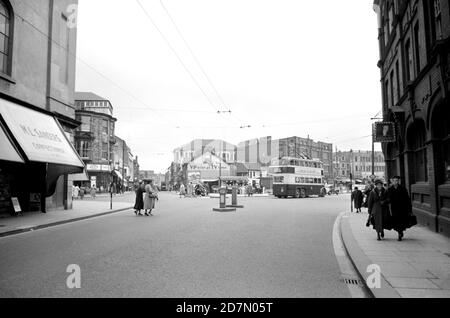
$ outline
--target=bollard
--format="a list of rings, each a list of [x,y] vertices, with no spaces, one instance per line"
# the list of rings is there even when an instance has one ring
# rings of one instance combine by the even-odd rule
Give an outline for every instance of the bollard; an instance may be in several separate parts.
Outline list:
[[[227,189],[223,187],[219,190],[220,197],[219,202],[219,208],[217,209],[213,209],[214,212],[235,212],[236,210],[235,208],[229,207],[226,206],[226,201]]]
[[[244,206],[242,205],[238,205],[238,199],[237,201],[238,195],[238,188],[237,186],[233,186],[232,191],[232,204],[227,206],[227,207],[234,208],[244,208]]]

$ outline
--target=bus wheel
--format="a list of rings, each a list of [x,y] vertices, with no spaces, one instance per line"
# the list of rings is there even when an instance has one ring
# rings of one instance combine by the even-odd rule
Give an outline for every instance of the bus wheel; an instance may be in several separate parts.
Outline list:
[[[306,190],[305,189],[301,189],[300,196],[302,199],[306,198]]]
[[[294,197],[295,199],[299,199],[301,197],[301,193],[300,189],[296,189],[295,196]]]

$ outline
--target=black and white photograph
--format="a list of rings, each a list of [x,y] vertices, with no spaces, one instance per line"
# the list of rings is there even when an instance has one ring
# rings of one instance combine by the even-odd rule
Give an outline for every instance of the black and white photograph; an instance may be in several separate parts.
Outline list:
[[[157,299],[165,314],[280,313],[285,300],[326,299],[411,299],[450,298],[450,0],[325,0],[321,1],[269,0],[0,0],[0,299]]]

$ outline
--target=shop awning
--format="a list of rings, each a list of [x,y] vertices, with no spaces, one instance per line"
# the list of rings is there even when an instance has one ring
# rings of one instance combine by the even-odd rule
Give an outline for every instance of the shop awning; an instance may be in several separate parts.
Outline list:
[[[4,130],[1,124],[0,125],[0,143],[1,147],[0,154],[0,160],[15,162],[24,163],[24,161],[17,150],[14,146],[7,134]]]
[[[23,152],[29,161],[48,163],[67,166],[83,168],[84,164],[78,155],[63,131],[61,126],[54,117],[11,102],[0,98],[0,113],[7,127]]]
[[[68,180],[71,181],[88,181],[90,180],[86,172],[82,173],[76,174],[72,174],[68,175]]]
[[[113,173],[121,180],[123,180],[123,176],[122,175],[118,170],[114,170]]]

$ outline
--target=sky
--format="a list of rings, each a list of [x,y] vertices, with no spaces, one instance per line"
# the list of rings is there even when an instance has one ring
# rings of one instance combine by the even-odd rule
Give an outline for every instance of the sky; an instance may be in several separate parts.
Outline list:
[[[379,59],[377,17],[373,9],[373,0],[316,1],[279,0],[114,0],[79,0],[77,36],[77,68],[76,91],[91,91],[111,101],[117,118],[116,135],[126,140],[143,169],[165,172],[173,160],[173,149],[195,139],[221,139],[234,143],[265,136],[277,138],[296,136],[332,143],[340,150],[371,150],[371,120],[381,109],[380,73],[377,64]],[[382,150],[378,143],[375,150]]]

